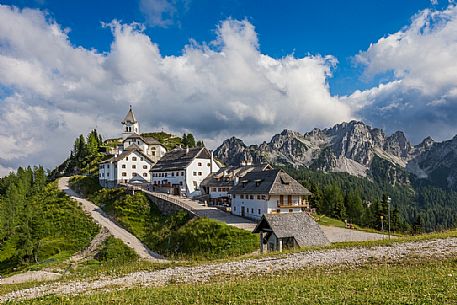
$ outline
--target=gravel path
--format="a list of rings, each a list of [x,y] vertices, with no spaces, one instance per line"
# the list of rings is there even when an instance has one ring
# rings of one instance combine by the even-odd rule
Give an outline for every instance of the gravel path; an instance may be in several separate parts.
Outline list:
[[[52,294],[63,295],[89,293],[98,290],[108,290],[116,287],[121,288],[136,286],[161,286],[171,283],[190,283],[207,282],[212,278],[223,275],[233,277],[284,271],[310,267],[340,265],[358,265],[377,260],[383,260],[391,262],[398,261],[408,256],[425,257],[436,259],[457,256],[457,238],[448,238],[446,239],[404,243],[397,243],[390,246],[367,248],[350,248],[303,252],[290,254],[279,257],[272,257],[225,263],[211,264],[194,267],[180,267],[148,272],[137,272],[116,278],[107,277],[91,281],[79,281],[48,284],[37,287],[16,291],[0,297],[0,302],[11,300],[30,299]]]
[[[73,199],[80,203],[82,209],[92,217],[96,223],[105,228],[115,237],[123,241],[127,246],[131,248],[142,258],[151,261],[158,262],[167,262],[162,256],[157,253],[151,251],[137,238],[132,234],[115,223],[110,219],[106,215],[100,208],[91,202],[83,198],[69,187],[69,177],[63,177],[58,180],[58,187]]]
[[[362,241],[377,240],[386,239],[389,237],[386,235],[375,233],[360,231],[352,229],[348,229],[344,228],[320,225],[320,227],[330,242],[337,242],[358,241]],[[397,237],[392,236],[393,239]]]

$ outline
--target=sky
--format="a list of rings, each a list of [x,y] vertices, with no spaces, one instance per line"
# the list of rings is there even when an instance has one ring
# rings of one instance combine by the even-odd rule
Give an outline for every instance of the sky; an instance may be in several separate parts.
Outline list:
[[[120,122],[131,104],[140,122],[142,131],[162,130],[178,134],[191,132],[213,149],[227,137],[238,136],[250,144],[270,140],[271,136],[286,128],[302,132],[356,119],[385,130],[387,134],[402,129],[414,144],[429,136],[441,141],[457,135],[457,9],[453,1],[435,0],[333,1],[212,1],[186,0],[88,1],[26,0],[0,1],[0,177],[19,166],[39,163],[50,169],[67,157],[76,136],[96,128],[106,137],[118,136],[121,130]]]

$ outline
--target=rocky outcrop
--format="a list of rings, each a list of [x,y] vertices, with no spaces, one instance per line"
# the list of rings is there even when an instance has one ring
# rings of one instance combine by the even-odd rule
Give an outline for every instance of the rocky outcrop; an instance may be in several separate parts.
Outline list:
[[[363,177],[375,172],[395,173],[393,183],[409,181],[406,171],[412,173],[419,178],[440,179],[440,184],[444,183],[448,186],[457,185],[457,174],[453,168],[457,168],[457,138],[437,144],[429,136],[417,145],[412,145],[402,131],[398,131],[387,137],[382,129],[372,127],[360,121],[350,121],[352,122],[339,124],[327,129],[315,129],[304,134],[290,130],[284,130],[280,133],[273,136],[270,142],[265,142],[259,145],[246,146],[242,140],[235,138],[227,139],[215,152],[215,156],[228,164],[237,165],[243,160],[249,160],[253,162],[268,162],[281,165],[304,166],[318,170],[330,172],[346,172],[352,175]],[[386,167],[390,163],[389,168],[380,169],[371,167],[381,164]],[[372,162],[376,156],[389,162]]]

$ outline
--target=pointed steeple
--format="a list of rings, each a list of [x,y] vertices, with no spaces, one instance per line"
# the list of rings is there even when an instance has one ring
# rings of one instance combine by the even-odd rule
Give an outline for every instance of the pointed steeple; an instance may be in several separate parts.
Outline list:
[[[127,124],[127,123],[131,124],[135,124],[139,121],[137,121],[134,114],[132,110],[132,106],[130,104],[130,108],[127,114],[122,122],[122,124]]]

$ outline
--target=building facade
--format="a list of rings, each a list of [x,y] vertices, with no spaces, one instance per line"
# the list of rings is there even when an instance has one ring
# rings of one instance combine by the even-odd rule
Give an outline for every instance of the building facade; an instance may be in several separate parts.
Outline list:
[[[136,119],[131,106],[122,123],[122,138],[117,146],[110,150],[111,157],[99,164],[99,182],[102,187],[116,187],[119,183],[138,182],[148,183],[151,181],[150,168],[166,154],[166,149],[155,139],[151,137],[143,137],[140,133],[140,128],[139,123]]]
[[[192,197],[201,194],[199,190],[201,182],[211,173],[219,170],[219,166],[214,160],[211,153],[204,147],[202,148],[177,148],[164,155],[151,169],[151,180],[154,190],[167,193]]]
[[[232,214],[255,220],[260,220],[264,214],[270,214],[293,213],[301,212],[309,209],[309,198],[311,194],[308,190],[282,170],[266,170],[268,171],[252,172],[248,173],[234,186],[230,192],[232,199],[231,210]]]
[[[210,175],[205,179],[203,181],[200,186],[203,194],[207,195],[207,201],[209,205],[227,206],[227,207],[231,206],[231,196],[229,193],[234,185],[235,185],[248,173],[269,170],[273,168],[268,164],[263,164],[253,165],[247,162],[242,162],[240,166],[230,166],[222,168],[217,172]]]

